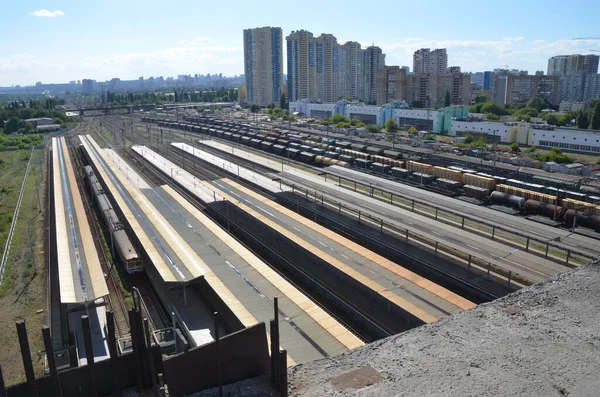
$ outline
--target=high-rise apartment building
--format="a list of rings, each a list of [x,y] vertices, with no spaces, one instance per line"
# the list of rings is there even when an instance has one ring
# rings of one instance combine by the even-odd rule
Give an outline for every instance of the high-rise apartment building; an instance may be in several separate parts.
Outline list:
[[[376,46],[371,46],[363,51],[363,82],[364,90],[363,97],[358,99],[360,99],[367,104],[375,104],[377,101],[377,76],[380,71],[384,69],[385,65],[385,56],[380,48]]]
[[[491,71],[484,71],[483,74],[484,74],[483,85],[483,89],[486,90],[490,90],[491,86]]]
[[[577,74],[594,74],[598,73],[598,69],[600,56],[591,54],[587,55],[573,54],[575,55],[563,55],[551,57],[548,61],[548,67],[547,74],[553,76],[565,76]]]
[[[398,66],[386,66],[380,70],[377,76],[377,105],[381,105],[405,99],[406,71]]]
[[[83,79],[82,82],[82,91],[85,93],[91,93],[94,89],[94,87],[93,80],[89,79]]]
[[[600,74],[589,74],[585,76],[584,92],[582,99],[585,102],[595,98],[600,98]]]
[[[283,89],[283,62],[282,39],[282,32],[281,28],[275,27],[261,27],[263,28],[245,29],[243,33],[244,37],[244,67],[247,102],[261,106],[266,106],[273,103],[278,103]]]
[[[440,108],[444,106],[445,92],[449,92],[452,105],[468,105],[471,100],[471,79],[470,74],[456,73],[454,74],[439,75],[429,74],[413,74],[406,76],[406,84],[404,100],[410,105],[416,102],[421,106]]]
[[[339,70],[339,53],[337,40],[332,34],[323,34],[315,39],[316,59],[316,63],[317,93],[319,98],[324,102],[333,102],[338,100],[336,89],[336,74]]]
[[[364,65],[362,61],[363,57],[363,51],[360,44],[361,43],[350,41],[340,46],[340,79],[339,77],[340,85],[344,88],[340,91],[342,96],[348,96],[354,98],[360,98],[364,97],[363,70]]]
[[[413,74],[432,74],[441,75],[446,73],[448,68],[447,49],[434,49],[433,51],[427,48],[416,50],[413,56]]]
[[[547,100],[550,104],[558,104],[559,80],[559,76],[537,75],[520,75],[508,74],[506,77],[506,91],[504,103],[521,102],[526,102],[530,99],[536,97]]]
[[[558,103],[566,101],[571,102],[582,102],[584,93],[584,87],[586,80],[586,75],[582,73],[578,73],[571,75],[563,76],[559,76],[559,84]]]
[[[304,30],[294,31],[286,37],[287,47],[287,84],[289,101],[294,101],[311,98],[317,98],[316,61],[316,44],[312,33]]]

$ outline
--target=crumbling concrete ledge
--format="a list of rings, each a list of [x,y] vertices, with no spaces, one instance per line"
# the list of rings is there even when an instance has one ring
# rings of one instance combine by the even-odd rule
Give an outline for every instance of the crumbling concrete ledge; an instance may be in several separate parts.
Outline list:
[[[596,263],[558,276],[495,301],[439,321],[371,344],[338,356],[294,367],[289,370],[290,396],[420,396],[600,396],[600,265]]]

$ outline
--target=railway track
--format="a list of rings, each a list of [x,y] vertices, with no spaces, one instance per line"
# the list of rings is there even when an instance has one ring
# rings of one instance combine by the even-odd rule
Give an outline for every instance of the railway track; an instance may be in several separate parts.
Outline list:
[[[131,276],[130,283],[140,291],[141,302],[134,301],[134,305],[139,305],[142,312],[143,317],[149,318],[148,319],[150,330],[152,332],[165,327],[166,309],[158,310],[157,307],[162,307],[159,302],[156,296],[156,293],[149,280],[147,275],[144,271],[142,274]],[[106,145],[117,152],[122,152],[121,150],[117,150],[93,124],[86,125],[96,134]],[[129,318],[126,310],[125,312],[125,318]],[[127,320],[128,328],[129,324]]]
[[[160,171],[150,165],[139,155],[135,152],[128,150],[124,156],[132,167],[136,168],[141,174],[150,179],[155,186],[167,184],[178,192],[198,209],[204,212],[220,224],[228,223],[222,219],[215,219],[215,211],[219,212],[219,216],[227,218],[227,214],[212,207],[210,209],[198,201],[196,197],[188,193]],[[351,321],[332,307],[331,299],[340,299],[334,298],[335,294],[330,292],[320,292],[314,288],[310,288],[306,282],[299,282],[298,277],[292,277],[290,273],[282,271],[276,267],[272,268],[301,291],[319,303],[322,308],[364,341],[372,341],[377,339],[370,332]],[[232,176],[215,166],[210,167],[206,166],[196,159],[189,158],[184,154],[188,164],[184,169],[200,179],[213,180]],[[158,152],[173,163],[182,165],[182,157],[175,154],[174,150],[165,150],[148,141],[141,143],[138,138],[138,143]],[[283,262],[287,262],[290,266],[294,266],[283,252],[273,252]],[[352,310],[359,311],[350,302],[342,301],[342,304],[347,306]],[[383,333],[390,335],[393,333],[369,320],[376,326],[380,328]],[[264,195],[265,193],[254,186],[246,184],[251,189]],[[242,228],[235,220],[229,219],[232,225]],[[251,247],[247,247],[259,256],[265,259],[264,255],[255,251]],[[194,167],[190,165],[196,161],[200,166]],[[366,312],[360,314],[368,319]],[[315,284],[319,284],[317,280],[310,280]]]
[[[129,333],[130,326],[127,313],[128,309],[121,291],[117,284],[113,271],[114,264],[110,263],[103,241],[98,219],[94,215],[93,205],[81,173],[81,159],[72,144],[70,147],[71,156],[77,164],[76,179],[80,194],[83,200],[86,211],[88,222],[91,226],[96,250],[100,253],[99,258],[101,266],[107,280],[107,285],[109,293],[107,300],[107,304],[114,314],[116,329],[119,337],[123,337]]]

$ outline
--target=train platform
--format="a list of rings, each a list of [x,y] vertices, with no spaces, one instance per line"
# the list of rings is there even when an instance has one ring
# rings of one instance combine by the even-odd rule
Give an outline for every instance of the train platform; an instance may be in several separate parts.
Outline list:
[[[210,270],[205,275],[208,284],[217,291],[220,284],[232,293],[228,298],[227,293],[218,292],[231,309],[239,306],[239,317],[247,326],[260,321],[267,322],[273,317],[273,297],[279,298],[281,344],[288,352],[290,359],[297,363],[301,363],[324,357],[340,354],[350,349],[363,345],[363,342],[291,284],[200,211],[168,186],[143,191],[157,210],[166,215],[169,221],[177,231],[199,254],[205,261]],[[157,166],[165,166],[168,161],[152,150],[142,147],[133,147],[134,150],[143,155],[145,159]],[[174,178],[185,179],[187,173],[183,170],[173,171]],[[163,168],[165,174],[170,175],[170,168]]]
[[[383,202],[348,190],[326,182],[320,177],[286,165],[284,172],[273,173],[269,179],[281,179],[309,190],[318,192],[359,210],[366,215],[370,215],[402,229],[460,251],[500,268],[515,275],[519,275],[534,283],[541,281],[558,273],[566,271],[566,267],[549,260],[543,259],[529,253],[448,225]],[[255,183],[254,179],[248,178],[249,170],[213,154],[205,152],[201,149],[194,148],[196,155],[212,159],[225,168],[241,169],[241,175],[249,182]],[[256,161],[263,158],[242,149],[235,148],[235,152],[238,156]],[[218,143],[208,145],[217,148],[225,152],[231,152],[234,148],[228,144]],[[271,181],[271,185],[264,183],[260,186],[267,187],[274,185],[270,192],[277,193],[282,192],[279,188],[280,184]],[[212,141],[201,141],[205,144]],[[335,167],[344,170],[346,169],[341,167]]]
[[[91,304],[96,300],[109,294],[104,274],[101,267],[99,259],[78,187],[72,161],[64,137],[52,139],[52,182],[54,209],[54,231],[56,238],[60,300],[61,304]]]
[[[327,182],[316,176],[299,171],[280,173],[274,176],[297,186],[306,188],[334,199],[377,219],[383,219],[385,223],[410,232],[472,256],[515,275],[519,275],[533,283],[542,281],[554,275],[568,270],[568,268],[557,263],[469,232],[381,201],[349,190]]]
[[[214,154],[193,146],[183,143],[172,143],[171,145],[197,158],[221,168],[240,178],[244,179],[272,192],[291,191],[291,189],[286,186],[273,181],[272,178],[267,177],[249,168],[241,166]],[[259,162],[256,155],[253,154],[252,161],[258,164],[265,164],[268,159],[262,158],[263,162]]]
[[[205,145],[247,159],[272,169],[274,171],[284,171],[293,168],[286,164],[282,165],[282,161],[276,161],[270,158],[258,155],[246,149],[247,147],[239,148],[241,147],[232,146],[229,142],[228,144],[209,139],[197,141],[202,145]],[[283,157],[282,160],[286,160]]]
[[[324,167],[323,173],[339,177],[368,186],[374,186],[378,189],[399,196],[418,200],[431,206],[453,211],[457,214],[463,214],[487,224],[493,225],[536,240],[550,244],[564,250],[594,258],[600,257],[600,245],[596,239],[576,234],[566,230],[556,228],[530,221],[524,218],[513,216],[459,200],[379,177],[373,176],[357,171],[337,166]]]
[[[234,314],[243,326],[253,325],[260,321],[268,322],[273,316],[272,297],[279,296],[281,346],[287,350],[289,355],[288,364],[300,363],[341,353],[355,347],[362,346],[363,342],[248,250],[178,194],[166,187],[138,189],[141,196],[137,201],[146,203],[143,212],[151,207],[153,212],[159,213],[182,245],[188,246],[195,255],[202,259],[202,279],[195,288],[202,288],[203,283],[210,287]],[[155,157],[156,164],[160,169],[162,158]],[[152,158],[147,151],[145,157],[149,162]],[[170,176],[170,171],[166,171],[162,162],[163,172]],[[136,188],[129,186],[127,190],[133,192]],[[86,137],[87,144],[92,144]]]
[[[94,362],[102,361],[110,357],[107,338],[105,331],[107,326],[106,319],[106,307],[100,302],[97,306],[68,313],[69,330],[74,334],[75,340],[75,344],[79,366],[87,365],[87,359],[85,347],[81,320],[81,316],[87,315],[89,319],[90,325],[92,348],[94,358]]]
[[[162,215],[149,203],[142,191],[151,189],[149,185],[116,153],[108,149],[101,149],[90,136],[80,136],[83,147],[98,177],[106,185],[106,191],[115,203],[114,207],[132,232],[131,237],[137,240],[137,245],[142,248],[145,255],[144,259],[147,273],[153,275],[150,279],[164,304],[172,310],[191,338],[190,344],[194,346],[201,345],[213,339],[210,333],[212,314],[206,308],[205,302],[197,299],[192,292],[187,297],[186,290],[199,282],[204,275],[200,259],[169,225]]]
[[[337,269],[424,323],[432,323],[448,315],[472,308],[475,304],[444,288],[365,248],[335,233],[252,191],[229,179],[223,179],[203,183],[257,220],[291,240]]]
[[[180,239],[161,213],[156,210],[148,201],[141,190],[150,188],[140,176],[134,173],[125,162],[114,152],[102,150],[89,136],[80,136],[81,141],[85,148],[99,178],[106,185],[111,196],[133,232],[163,280],[167,283],[189,283],[203,276],[202,260]]]

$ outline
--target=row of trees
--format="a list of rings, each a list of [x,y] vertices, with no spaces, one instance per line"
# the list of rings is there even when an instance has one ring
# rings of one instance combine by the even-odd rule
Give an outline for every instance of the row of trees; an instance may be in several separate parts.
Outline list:
[[[176,90],[172,93],[156,92],[128,93],[120,94],[108,91],[102,93],[100,98],[102,103],[109,106],[122,105],[156,104],[173,103],[198,102],[232,102],[237,101],[238,97],[237,89],[233,88],[229,89],[223,87],[215,90],[192,91],[188,92],[183,90],[179,91]]]
[[[24,121],[31,118],[52,118],[55,124],[65,124],[68,120],[65,112],[55,110],[56,101],[52,98],[45,99],[24,101],[12,101],[0,108],[0,131],[6,134],[20,133],[27,134],[35,131],[35,128],[29,123]]]
[[[295,117],[292,115],[290,115],[289,110],[282,110],[282,108],[273,105],[269,105],[266,111],[269,115],[271,119],[281,119],[284,121],[294,121]]]
[[[512,103],[501,106],[492,101],[483,101],[484,97],[476,97],[476,103],[469,108],[472,113],[485,113],[488,120],[499,120],[501,116],[509,115],[514,116],[517,120],[530,122],[532,117],[540,117],[549,124],[557,126],[576,126],[582,129],[587,129],[600,130],[600,99],[591,99],[587,108],[579,111],[565,113],[560,115],[550,112],[541,113],[543,109],[552,109],[552,106],[544,100],[537,98],[533,98],[525,103]]]

